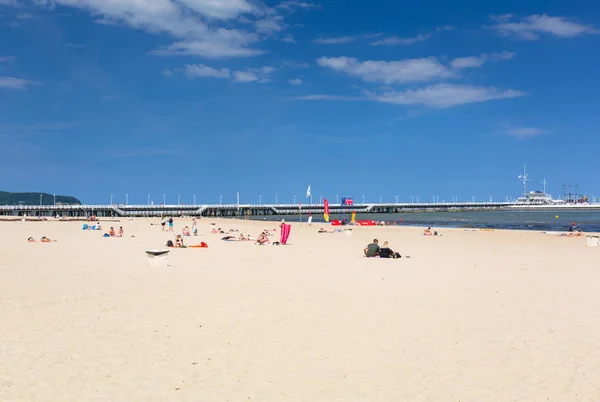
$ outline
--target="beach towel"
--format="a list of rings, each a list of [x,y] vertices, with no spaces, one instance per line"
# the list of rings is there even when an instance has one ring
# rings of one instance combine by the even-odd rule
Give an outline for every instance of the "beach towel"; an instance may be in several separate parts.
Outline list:
[[[287,224],[282,224],[281,229],[280,243],[283,245],[287,244],[287,240],[288,240],[291,229],[291,225]]]

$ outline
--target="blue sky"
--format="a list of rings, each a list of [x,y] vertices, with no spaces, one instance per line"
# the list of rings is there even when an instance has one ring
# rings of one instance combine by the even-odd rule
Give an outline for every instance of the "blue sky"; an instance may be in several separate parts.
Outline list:
[[[146,203],[148,193],[157,204],[166,192],[168,203],[191,202],[195,193],[199,203],[233,202],[239,190],[242,202],[276,202],[305,201],[306,187],[311,184],[314,199],[347,195],[374,201],[411,200],[411,196],[430,201],[435,194],[441,200],[518,196],[522,188],[516,177],[527,162],[532,187],[540,188],[543,177],[549,179],[548,191],[556,195],[570,181],[587,194],[600,195],[597,177],[600,75],[600,2],[530,1],[464,2],[383,0],[379,1],[125,0],[0,0],[0,189],[10,191],[42,191],[76,196],[88,203],[123,202],[128,192],[130,203]]]

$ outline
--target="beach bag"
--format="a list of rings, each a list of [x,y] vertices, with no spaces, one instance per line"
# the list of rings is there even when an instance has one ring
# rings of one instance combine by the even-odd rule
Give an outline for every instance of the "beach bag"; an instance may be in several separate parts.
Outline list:
[[[172,241],[170,240],[168,240],[166,244],[167,247],[173,247],[174,245]]]

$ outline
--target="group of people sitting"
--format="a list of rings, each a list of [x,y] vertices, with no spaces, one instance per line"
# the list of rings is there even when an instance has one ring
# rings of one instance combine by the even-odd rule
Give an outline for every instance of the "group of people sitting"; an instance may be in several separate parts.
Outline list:
[[[380,247],[378,243],[378,239],[374,239],[373,242],[368,245],[364,250],[364,255],[369,258],[379,257],[380,258],[401,258],[400,253],[396,252],[390,248],[387,241],[384,242],[383,247]]]
[[[124,230],[122,226],[120,226],[118,230],[119,231],[115,231],[114,227],[110,227],[110,228],[109,232],[104,234],[104,237],[123,237],[124,233]]]
[[[55,241],[57,240],[52,240],[45,236],[42,236],[39,241],[43,243],[57,242]],[[32,237],[29,237],[27,240],[27,242],[31,243],[36,242],[36,239]]]
[[[167,247],[180,248],[208,248],[208,245],[204,242],[199,243],[201,244],[186,246],[184,242],[183,236],[179,234],[175,236],[175,243],[172,242],[174,241],[168,240],[166,245]]]
[[[96,223],[92,225],[88,225],[87,223],[84,223],[82,227],[82,230],[101,230],[101,226],[99,221],[96,222]]]

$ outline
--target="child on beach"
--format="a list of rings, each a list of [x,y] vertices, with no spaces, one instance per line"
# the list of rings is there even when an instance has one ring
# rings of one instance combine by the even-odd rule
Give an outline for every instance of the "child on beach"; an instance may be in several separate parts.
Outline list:
[[[124,231],[123,227],[121,226],[120,225],[117,235],[117,237],[123,237]]]

